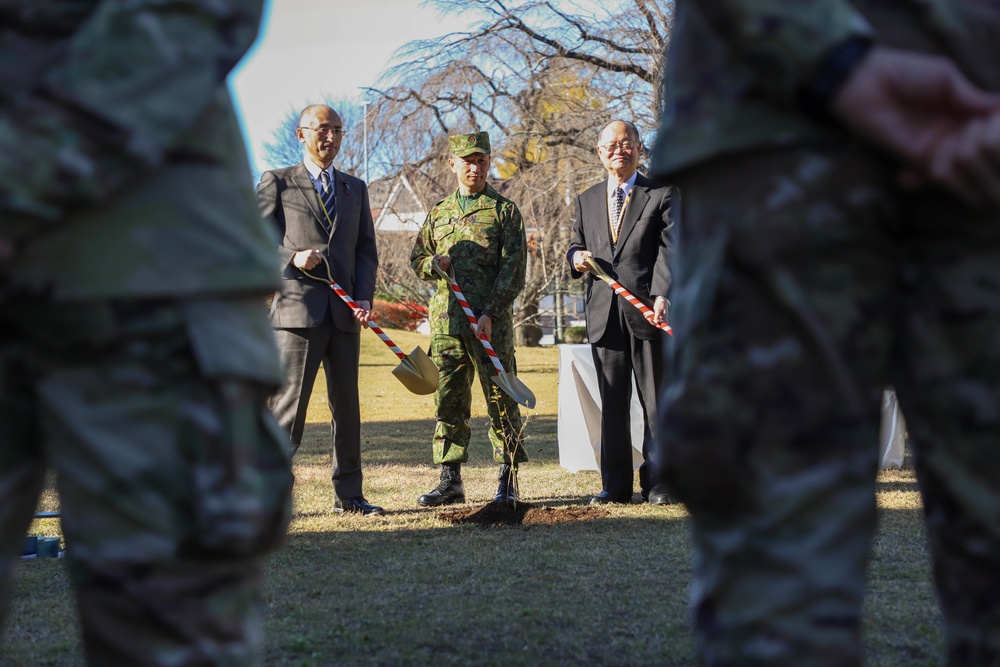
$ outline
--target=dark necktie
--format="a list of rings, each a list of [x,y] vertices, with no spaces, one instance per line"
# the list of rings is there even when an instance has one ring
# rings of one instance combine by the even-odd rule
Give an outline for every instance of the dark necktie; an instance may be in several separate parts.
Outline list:
[[[327,170],[323,170],[320,175],[322,184],[322,189],[320,195],[320,201],[325,213],[325,219],[322,221],[327,232],[331,232],[335,211],[335,189],[331,183],[330,175]]]
[[[613,219],[611,220],[612,236],[613,245],[617,243],[619,233],[621,224],[621,214],[625,197],[623,189],[619,186],[615,191],[612,206]]]

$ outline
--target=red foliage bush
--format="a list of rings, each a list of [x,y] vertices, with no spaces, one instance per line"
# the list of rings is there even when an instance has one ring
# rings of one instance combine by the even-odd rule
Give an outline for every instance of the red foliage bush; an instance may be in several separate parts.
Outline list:
[[[415,302],[390,302],[379,299],[375,299],[373,307],[375,320],[382,327],[414,331],[421,322],[427,318],[427,307]]]

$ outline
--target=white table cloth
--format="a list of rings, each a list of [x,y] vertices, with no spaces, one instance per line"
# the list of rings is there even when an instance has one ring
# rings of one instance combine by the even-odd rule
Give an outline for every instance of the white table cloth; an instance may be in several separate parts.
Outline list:
[[[590,344],[560,344],[559,349],[559,367],[558,412],[557,429],[560,465],[573,473],[583,470],[600,470],[600,438],[601,400],[591,348]],[[643,418],[633,378],[633,395],[631,409],[633,467],[638,468],[642,461]]]
[[[601,400],[590,344],[563,344],[558,346],[559,350],[557,433],[560,465],[573,473],[583,470],[600,471],[600,432]],[[905,437],[905,423],[893,391],[887,389],[883,397],[881,426],[879,438],[882,468],[900,468],[903,461]],[[633,379],[633,392],[631,410],[631,428],[634,468],[638,468],[642,461],[641,451],[643,430],[642,411]]]

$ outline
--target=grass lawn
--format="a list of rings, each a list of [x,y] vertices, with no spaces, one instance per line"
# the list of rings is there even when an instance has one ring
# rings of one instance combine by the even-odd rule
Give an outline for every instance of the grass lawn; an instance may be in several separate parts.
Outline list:
[[[439,469],[432,465],[433,397],[410,395],[390,373],[396,359],[373,334],[362,334],[361,386],[366,497],[389,512],[381,518],[332,515],[329,420],[321,374],[313,396],[305,440],[295,459],[295,516],[286,545],[267,560],[265,587],[266,666],[493,665],[500,667],[551,665],[694,665],[693,652],[687,629],[686,603],[691,574],[690,545],[683,507],[613,506],[603,518],[569,523],[486,529],[452,524],[416,504],[416,497],[436,486]],[[867,666],[937,665],[942,639],[931,585],[919,499],[912,470],[882,472],[879,481],[880,528],[873,555],[865,617]],[[21,563],[0,657],[2,666],[83,665],[70,587],[60,561],[38,560]],[[556,436],[557,350],[546,348],[518,351],[519,376],[539,399],[526,427],[530,460],[520,471],[522,501],[553,507],[584,504],[601,487],[597,472],[569,473],[559,467]],[[497,468],[490,456],[481,396],[474,401],[474,450],[463,472],[468,500],[472,505],[486,503],[495,493]],[[405,351],[426,343],[426,337],[394,331],[390,334]],[[31,531],[52,536],[60,530],[56,520],[37,520]],[[56,499],[47,492],[42,509],[55,509]]]

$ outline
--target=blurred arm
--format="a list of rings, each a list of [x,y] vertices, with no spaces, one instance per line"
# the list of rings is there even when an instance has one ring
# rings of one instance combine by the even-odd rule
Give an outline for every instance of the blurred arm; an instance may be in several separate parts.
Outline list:
[[[0,237],[26,236],[43,224],[61,219],[67,212],[106,200],[138,175],[163,163],[172,146],[194,125],[210,104],[227,95],[223,85],[228,74],[252,43],[258,30],[262,0],[195,0],[114,2],[106,0],[68,37],[54,29],[49,37],[36,25],[31,40],[25,40],[24,62],[46,61],[37,76],[17,78],[13,90],[9,85],[0,97]],[[7,62],[19,62],[18,54],[11,53]]]

